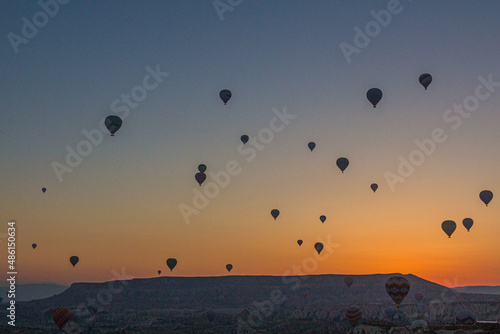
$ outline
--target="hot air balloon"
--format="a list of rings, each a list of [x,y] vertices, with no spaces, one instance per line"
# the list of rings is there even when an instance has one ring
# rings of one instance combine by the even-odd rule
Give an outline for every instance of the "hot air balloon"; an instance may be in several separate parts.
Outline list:
[[[349,164],[349,160],[347,158],[343,157],[337,159],[336,163],[337,167],[342,171],[342,174],[346,168],[347,168]]]
[[[119,130],[122,125],[122,120],[120,117],[113,115],[109,115],[111,116],[107,116],[105,120],[105,125],[108,130],[111,134],[111,136],[114,136],[114,132],[115,133]]]
[[[360,308],[359,307],[355,305],[348,308],[345,314],[347,319],[351,324],[354,327],[358,324],[362,317],[362,313]]]
[[[464,227],[467,229],[468,233],[470,229],[473,225],[473,220],[470,218],[467,218],[463,219],[463,223]]]
[[[414,298],[418,301],[416,302],[421,302],[423,298],[423,294],[419,292],[417,293],[415,293]]]
[[[385,315],[391,320],[397,312],[397,308],[393,306],[388,306],[390,307],[386,307],[384,310]]]
[[[393,276],[386,281],[385,286],[387,292],[396,304],[398,309],[401,303],[408,293],[410,289],[410,284],[407,279],[401,276]]]
[[[310,142],[309,141],[308,146],[311,152],[313,151],[316,145],[314,142]]]
[[[430,74],[426,73],[420,75],[419,80],[420,84],[427,90],[427,88],[432,81],[432,76]]]
[[[272,211],[271,209],[271,214],[274,219],[275,221],[276,219],[279,215],[280,214],[279,210],[275,209],[273,209]]]
[[[421,331],[427,332],[428,328],[428,325],[426,321],[421,319],[417,319],[419,320],[414,320],[411,324],[411,329],[413,333],[418,333],[423,332]]]
[[[233,268],[232,264],[227,264],[226,267],[227,271],[230,272]]]
[[[381,99],[383,94],[381,90],[377,88],[372,88],[367,91],[366,96],[370,103],[372,103],[373,107],[376,108],[376,106]]]
[[[219,95],[221,99],[224,103],[225,106],[228,101],[229,101],[232,96],[232,95],[231,91],[227,90],[228,89],[224,89],[220,91]]]
[[[158,275],[162,274],[161,273],[161,270],[158,270]]]
[[[474,314],[471,311],[467,310],[461,310],[456,313],[456,319],[460,324],[465,325],[472,325],[476,323],[476,319]]]
[[[323,245],[321,242],[317,242],[314,246],[314,247],[318,253],[318,255],[319,255],[321,251],[322,251],[324,246]]]
[[[354,281],[352,277],[346,277],[344,280],[345,283],[348,287],[349,289],[350,287],[353,283],[353,281]]]
[[[201,164],[198,166],[198,170],[200,173],[204,173],[206,171],[207,167],[205,164]]]
[[[37,244],[33,243],[32,246],[32,247],[34,250],[37,246]]]
[[[456,224],[455,222],[450,220],[447,220],[442,223],[442,227],[443,231],[447,234],[450,239],[451,237],[456,228]]]
[[[60,307],[55,309],[52,313],[52,317],[54,321],[59,328],[61,330],[70,319],[71,315],[71,313],[69,309],[65,307]]]
[[[298,245],[301,246],[303,242],[303,241],[299,239],[300,240],[297,240]]]
[[[326,216],[322,215],[319,217],[319,218],[322,223],[324,223],[326,220]]]
[[[374,193],[375,193],[378,188],[378,185],[376,183],[372,183],[374,184],[371,184],[370,188],[371,188]]]
[[[71,256],[70,258],[70,262],[73,266],[74,268],[75,266],[79,261],[79,258],[76,256]]]
[[[46,188],[42,188],[42,192],[45,193],[47,189]]]
[[[195,174],[195,180],[199,183],[200,187],[202,184],[206,179],[206,174],[202,172],[200,172]]]
[[[244,145],[248,142],[249,138],[249,136],[247,135],[242,135],[240,139],[241,139],[241,140]]]
[[[482,190],[479,195],[480,199],[484,202],[487,207],[490,201],[491,201],[493,197],[493,193],[491,191],[487,190]]]
[[[170,258],[166,260],[166,262],[167,266],[170,268],[171,272],[177,264],[177,260],[174,258]]]

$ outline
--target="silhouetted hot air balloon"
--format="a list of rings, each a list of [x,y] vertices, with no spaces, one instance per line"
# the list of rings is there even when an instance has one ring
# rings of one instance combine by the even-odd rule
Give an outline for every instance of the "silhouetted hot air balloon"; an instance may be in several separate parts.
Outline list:
[[[491,191],[487,190],[482,190],[479,195],[480,199],[484,202],[487,207],[490,201],[491,201],[493,197],[493,193]]]
[[[204,173],[206,171],[207,167],[205,164],[201,164],[198,166],[198,170],[200,173]]]
[[[472,325],[476,323],[476,318],[474,314],[471,311],[467,310],[461,310],[456,313],[456,319],[460,324],[465,325]]]
[[[79,258],[76,256],[71,256],[70,258],[70,262],[73,266],[74,268],[75,266],[79,261]]]
[[[109,115],[111,116],[107,116],[105,120],[105,125],[108,130],[111,134],[111,136],[114,136],[114,132],[115,133],[121,128],[122,124],[122,119],[119,117],[115,115]]]
[[[301,246],[303,242],[303,241],[299,239],[300,240],[297,240],[298,245]]]
[[[374,184],[371,184],[370,188],[371,188],[374,193],[375,193],[378,188],[378,185],[376,183],[372,183]]]
[[[386,281],[385,286],[387,292],[396,304],[398,309],[401,303],[404,299],[408,293],[410,289],[410,284],[407,279],[401,276],[393,276]]]
[[[37,246],[37,244],[33,243],[32,246],[32,247],[34,250]]]
[[[42,192],[45,193],[47,189],[46,188],[42,188]]]
[[[450,220],[447,220],[442,223],[442,227],[443,231],[447,234],[450,239],[451,237],[456,228],[456,224],[455,222]]]
[[[248,142],[249,138],[249,136],[247,135],[242,135],[240,139],[241,139],[241,140],[244,145]]]
[[[158,275],[162,274],[161,273],[161,270],[158,270]]]
[[[52,313],[52,317],[54,321],[59,328],[61,330],[70,319],[71,317],[71,313],[69,309],[65,307],[60,307],[55,309]]]
[[[360,308],[356,305],[355,305],[348,308],[345,314],[347,319],[354,328],[362,318],[362,313]]]
[[[326,216],[322,215],[319,217],[319,218],[322,223],[324,223],[326,220]]]
[[[170,258],[166,260],[166,263],[170,270],[172,271],[177,264],[177,260],[174,258]]]
[[[227,90],[228,89],[224,89],[220,91],[219,95],[221,99],[224,103],[225,106],[228,101],[229,101],[232,96],[232,95],[231,91]]]
[[[346,277],[344,280],[345,283],[348,287],[349,289],[350,287],[353,283],[353,281],[354,281],[352,277]]]
[[[427,90],[427,88],[432,81],[432,76],[430,74],[426,73],[420,75],[419,80],[420,84]]]
[[[349,164],[349,160],[347,158],[343,157],[337,159],[336,163],[337,167],[342,171],[342,174],[346,168],[347,168]]]
[[[421,333],[422,331],[427,332],[428,328],[428,325],[426,321],[421,319],[416,319],[418,320],[414,320],[411,324],[411,327],[412,333]]]
[[[232,264],[227,264],[226,267],[227,271],[230,272],[233,268]]]
[[[314,142],[310,142],[309,141],[308,146],[311,151],[311,153],[314,149],[316,145]]]
[[[278,209],[273,209],[272,211],[271,209],[271,214],[274,219],[275,221],[276,219],[279,215],[280,213]]]
[[[195,174],[195,180],[199,183],[200,187],[202,184],[206,179],[206,174],[204,173],[200,172]]]
[[[417,294],[416,292],[414,296],[417,301],[417,302],[421,302],[423,298],[423,294],[419,292]]]
[[[372,88],[367,91],[366,96],[370,103],[372,103],[373,107],[376,108],[376,106],[381,99],[383,94],[381,90],[377,88]]]
[[[464,219],[463,220],[463,224],[465,228],[466,228],[468,232],[473,225],[473,220],[470,218],[466,218]]]
[[[318,252],[318,256],[319,255],[321,251],[322,251],[324,246],[323,245],[321,242],[317,242],[314,246],[315,250]]]

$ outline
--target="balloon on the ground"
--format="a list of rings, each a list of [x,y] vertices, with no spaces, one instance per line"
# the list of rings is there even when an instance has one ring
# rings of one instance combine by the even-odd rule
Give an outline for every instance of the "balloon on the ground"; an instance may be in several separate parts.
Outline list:
[[[55,309],[52,313],[52,317],[54,321],[59,328],[61,330],[71,318],[71,313],[69,309],[65,307],[60,307]]]
[[[388,294],[396,304],[398,308],[401,303],[404,299],[408,293],[410,289],[410,284],[407,279],[401,276],[393,276],[388,279],[385,284],[386,291]]]
[[[318,252],[318,256],[320,254],[324,247],[322,243],[321,242],[317,242],[314,246],[315,250]]]
[[[465,325],[472,325],[476,323],[476,318],[474,314],[471,311],[467,310],[461,310],[456,313],[456,319],[460,324]]]
[[[311,151],[312,152],[316,146],[317,145],[313,142],[309,142],[308,145],[308,146]]]
[[[280,213],[278,209],[273,209],[272,211],[271,209],[271,214],[274,219],[275,221],[276,219],[279,215]]]
[[[352,277],[346,277],[344,280],[345,284],[350,288],[354,281]]]
[[[177,264],[177,260],[174,258],[170,258],[166,260],[166,263],[170,270],[172,271],[175,267]]]
[[[303,242],[303,241],[299,239],[300,240],[297,240],[298,245],[301,246]]]
[[[200,187],[202,184],[206,179],[206,174],[202,172],[199,172],[195,174],[195,180],[199,183]]]
[[[249,136],[247,135],[242,135],[240,139],[241,139],[241,140],[244,145],[248,142],[249,138]]]
[[[370,188],[371,188],[374,193],[375,193],[378,188],[378,185],[376,183],[372,183],[374,184],[371,184]]]
[[[465,228],[466,228],[468,232],[473,225],[473,220],[470,218],[466,218],[464,219],[463,220],[463,224]]]
[[[204,173],[206,171],[207,167],[205,164],[201,164],[198,166],[198,170],[200,173]]]
[[[411,324],[411,328],[412,332],[417,333],[420,331],[427,331],[428,329],[428,325],[426,321],[421,319],[417,319],[419,320],[414,320]]]
[[[326,216],[322,215],[320,216],[320,220],[323,224],[326,220]]]
[[[426,73],[425,73],[421,75],[420,74],[419,80],[420,84],[427,90],[427,88],[430,84],[432,81],[432,76],[430,74]]]
[[[357,306],[352,306],[348,308],[345,314],[347,319],[354,328],[357,324],[358,324],[362,317],[362,313],[360,308]]]
[[[113,135],[121,128],[122,124],[122,119],[119,117],[115,115],[109,115],[111,116],[107,116],[105,120],[105,125],[108,130],[111,134],[111,136],[115,136]]]
[[[227,89],[224,89],[220,91],[219,95],[221,99],[224,103],[225,106],[228,101],[229,101],[232,96],[232,95],[231,91]]]
[[[346,168],[347,168],[349,164],[349,160],[347,158],[343,157],[337,159],[336,163],[337,167],[342,171],[342,174]]]
[[[70,262],[73,266],[74,268],[75,266],[79,261],[79,258],[76,256],[71,256],[70,258]]]
[[[367,91],[366,96],[370,103],[372,103],[373,107],[376,108],[376,106],[381,99],[383,94],[381,90],[377,88],[372,88]]]
[[[230,272],[233,268],[232,264],[227,264],[226,267],[227,271]]]
[[[451,237],[451,236],[454,232],[456,229],[456,224],[455,222],[450,220],[447,220],[442,223],[442,230],[447,234],[450,239]]]
[[[491,201],[493,197],[493,193],[491,191],[487,190],[482,190],[479,195],[480,199],[484,202],[487,207],[490,201]]]

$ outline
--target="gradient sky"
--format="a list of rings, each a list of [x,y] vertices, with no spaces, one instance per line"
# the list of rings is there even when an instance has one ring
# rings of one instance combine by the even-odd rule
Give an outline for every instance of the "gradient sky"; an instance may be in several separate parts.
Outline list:
[[[370,12],[386,9],[390,1],[243,1],[220,18],[211,1],[174,1],[68,2],[16,53],[8,37],[10,33],[20,35],[24,16],[31,22],[41,7],[37,2],[0,2],[2,36],[0,98],[0,232],[5,233],[9,219],[17,221],[17,259],[18,283],[39,282],[69,283],[114,280],[113,269],[135,277],[157,277],[157,269],[168,275],[165,260],[174,256],[179,262],[171,275],[186,276],[226,275],[225,265],[232,262],[236,275],[282,275],[314,258],[313,244],[330,236],[337,248],[309,274],[332,274],[411,273],[443,285],[500,285],[500,206],[496,197],[487,208],[478,198],[479,191],[489,189],[500,196],[499,106],[500,87],[456,129],[442,118],[446,111],[475,93],[479,76],[500,82],[500,45],[498,41],[500,5],[497,1],[400,1],[399,12],[348,64],[339,46],[342,42],[354,45],[355,27],[362,29],[374,19]],[[75,149],[85,137],[81,130],[99,129],[99,121],[113,113],[112,103],[142,83],[149,67],[157,67],[170,74],[128,115],[114,138],[105,133],[102,142],[59,182],[52,166],[54,161],[65,164],[67,146]],[[193,205],[194,190],[204,190],[211,177],[199,188],[194,178],[199,163],[208,165],[207,173],[222,171],[230,160],[238,161],[242,171],[186,225],[178,205]],[[402,183],[392,191],[383,173],[397,173],[401,155],[406,160],[417,147],[414,141],[429,138],[435,128],[442,128],[447,139]],[[283,108],[297,116],[250,161],[238,151],[241,135],[257,136]],[[366,90],[378,86],[385,95],[375,110],[366,99]],[[450,239],[441,229],[443,220],[455,220],[458,228]],[[434,79],[426,92],[418,81],[419,74],[430,72]],[[234,95],[225,107],[217,94],[227,87]],[[342,155],[351,161],[343,175],[334,163]],[[6,241],[3,233],[0,266],[7,269]],[[474,219],[474,225],[468,233],[461,223],[466,216]],[[81,260],[74,269],[67,259],[76,254]],[[269,213],[275,207],[282,212],[275,222]],[[318,145],[312,153],[306,146],[312,140]],[[374,181],[380,185],[375,195],[369,187]],[[320,214],[328,217],[323,225],[319,220]],[[300,248],[295,240],[305,240]]]

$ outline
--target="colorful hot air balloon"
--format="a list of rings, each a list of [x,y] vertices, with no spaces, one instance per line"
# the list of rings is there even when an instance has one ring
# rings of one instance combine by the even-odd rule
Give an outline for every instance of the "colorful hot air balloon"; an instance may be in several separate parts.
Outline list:
[[[278,209],[273,209],[272,211],[271,209],[271,214],[274,219],[275,221],[276,219],[279,215],[280,213]]]
[[[371,184],[370,188],[371,188],[374,193],[375,193],[378,188],[378,185],[376,183],[372,183],[374,184]]]
[[[322,223],[324,223],[326,220],[326,216],[322,215],[319,217],[319,218]]]
[[[421,302],[423,298],[423,294],[419,292],[417,294],[416,292],[414,296],[417,301],[417,302]]]
[[[376,108],[376,106],[381,99],[383,94],[381,90],[377,88],[372,88],[367,91],[366,96],[370,103],[372,103],[373,107]]]
[[[401,303],[408,293],[410,289],[410,284],[407,279],[401,276],[393,276],[388,279],[385,284],[386,291],[396,304],[398,309]]]
[[[32,246],[32,247],[34,250],[37,246],[37,244],[33,243]]]
[[[427,88],[432,81],[432,76],[430,74],[426,73],[420,75],[419,80],[420,84],[427,90]]]
[[[47,189],[46,188],[42,188],[42,192],[45,193]]]
[[[474,314],[471,311],[467,310],[461,310],[456,313],[456,319],[460,324],[465,325],[472,325],[476,323],[476,318]]]
[[[232,96],[232,95],[231,91],[227,90],[228,89],[224,89],[220,91],[219,95],[221,99],[224,103],[225,106],[228,101],[229,101]]]
[[[473,225],[473,220],[470,218],[466,218],[464,219],[463,220],[463,226],[467,229],[468,233],[470,229]]]
[[[166,260],[166,263],[170,270],[172,271],[177,264],[177,260],[174,258],[170,258]]]
[[[79,261],[79,258],[76,256],[71,256],[70,258],[70,262],[73,266],[74,268],[75,266]]]
[[[204,173],[206,171],[207,167],[205,164],[201,164],[198,166],[198,170],[200,173]]]
[[[321,251],[322,251],[324,246],[323,245],[321,242],[317,242],[314,246],[315,250],[318,252],[318,256],[319,255]]]
[[[456,224],[455,222],[450,220],[447,220],[442,223],[442,227],[443,231],[447,234],[450,239],[451,237],[456,228]]]
[[[480,199],[484,202],[487,207],[490,201],[491,201],[493,197],[493,193],[491,191],[487,190],[482,190],[479,195]]]
[[[227,264],[226,267],[227,271],[230,272],[233,268],[232,264]]]
[[[316,145],[314,142],[310,142],[309,141],[308,146],[311,152],[313,151]]]
[[[195,180],[199,183],[200,187],[202,184],[206,179],[206,174],[202,172],[199,172],[195,174]]]
[[[105,120],[105,125],[108,130],[111,134],[111,136],[114,136],[114,132],[115,133],[119,130],[122,125],[122,120],[120,117],[113,115],[109,115],[111,116],[107,116]]]
[[[336,163],[337,167],[342,171],[342,174],[346,168],[347,168],[349,164],[349,160],[347,158],[343,157],[337,159]]]
[[[356,305],[348,308],[345,314],[347,319],[354,328],[357,324],[358,324],[362,317],[362,313],[360,308]]]
[[[298,245],[301,246],[303,242],[303,241],[299,239],[300,240],[297,240]]]
[[[59,328],[61,330],[70,319],[71,315],[71,313],[69,309],[65,307],[60,307],[55,309],[52,313],[52,317],[54,321]]]
[[[241,141],[244,145],[248,142],[249,138],[249,136],[247,135],[242,135],[240,139],[241,139]]]
[[[346,277],[344,280],[345,283],[348,287],[349,289],[350,287],[353,283],[354,281],[352,277]]]
[[[161,273],[161,270],[158,270],[158,275],[162,274]]]

